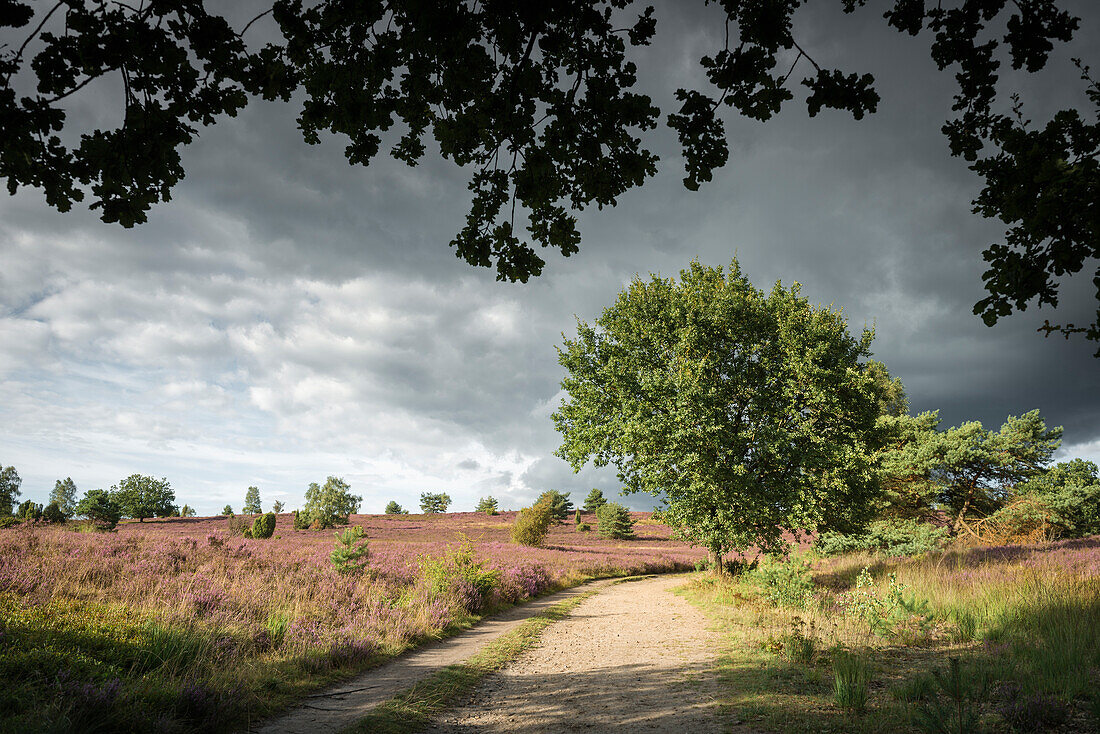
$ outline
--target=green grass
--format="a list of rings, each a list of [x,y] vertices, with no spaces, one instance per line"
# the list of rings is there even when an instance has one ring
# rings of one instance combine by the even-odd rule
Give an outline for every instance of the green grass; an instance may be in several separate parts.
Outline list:
[[[486,645],[477,653],[464,662],[448,666],[375,708],[372,712],[353,725],[343,730],[344,734],[412,734],[424,730],[445,710],[471,691],[488,675],[500,670],[534,645],[547,627],[569,615],[572,610],[601,589],[593,589],[557,603],[522,623],[518,627]],[[640,576],[620,579],[612,583],[636,581],[648,577]]]
[[[1006,713],[1007,689],[1017,689],[1022,701],[1048,701],[1071,712],[1061,732],[1100,732],[1100,695],[1095,694],[1095,677],[1100,669],[1100,580],[1082,560],[1095,550],[1083,549],[1076,560],[1054,547],[1017,555],[954,551],[917,558],[883,559],[860,555],[814,563],[814,598],[796,606],[767,587],[760,574],[724,579],[702,575],[678,591],[705,611],[726,642],[720,658],[721,706],[731,721],[743,721],[756,730],[783,732],[928,732],[947,719],[955,732],[961,719],[976,722],[968,731],[1011,732]],[[833,686],[850,658],[836,651],[850,650],[868,661],[869,675],[865,701]],[[939,679],[949,668],[950,657],[960,660],[955,673],[968,690],[964,714]],[[846,604],[864,567],[870,567],[872,584],[859,587],[863,604]],[[889,619],[868,621],[869,614],[876,611]]]

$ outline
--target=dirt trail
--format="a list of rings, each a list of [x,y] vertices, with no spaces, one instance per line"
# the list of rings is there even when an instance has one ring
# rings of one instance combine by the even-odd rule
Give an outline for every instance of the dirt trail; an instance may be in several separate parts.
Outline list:
[[[612,586],[581,603],[568,617],[545,629],[538,645],[500,672],[487,678],[466,704],[447,713],[431,731],[447,734],[469,734],[473,732],[525,732],[615,731],[699,734],[721,731],[717,715],[715,678],[712,672],[717,643],[702,613],[668,590],[684,582],[683,577],[659,577]]]
[[[338,731],[355,722],[373,708],[430,675],[441,668],[467,659],[488,643],[556,603],[572,596],[611,584],[610,579],[594,582],[553,594],[513,608],[481,623],[472,629],[443,641],[421,647],[332,689],[309,696],[301,707],[283,716],[250,728],[260,734],[321,734]]]

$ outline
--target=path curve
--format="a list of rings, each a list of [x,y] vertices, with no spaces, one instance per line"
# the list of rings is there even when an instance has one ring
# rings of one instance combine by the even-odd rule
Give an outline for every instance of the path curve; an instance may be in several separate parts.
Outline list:
[[[468,659],[486,644],[508,632],[529,618],[570,597],[612,584],[616,580],[606,579],[584,584],[519,605],[479,623],[471,629],[447,639],[419,647],[391,661],[357,676],[336,687],[308,696],[300,706],[287,714],[249,728],[259,734],[324,734],[338,731],[356,722],[372,709],[444,667]]]
[[[580,603],[566,618],[545,629],[538,644],[500,672],[489,676],[463,706],[448,711],[430,731],[446,734],[621,731],[702,734],[722,731],[718,717],[715,657],[720,646],[703,613],[669,590],[684,583],[684,577],[665,576],[612,586]]]

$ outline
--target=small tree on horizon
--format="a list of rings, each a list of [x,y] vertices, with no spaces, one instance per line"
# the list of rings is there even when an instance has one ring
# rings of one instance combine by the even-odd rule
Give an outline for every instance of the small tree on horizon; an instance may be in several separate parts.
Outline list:
[[[405,509],[398,503],[394,500],[391,500],[386,506],[384,510],[384,514],[391,515],[398,515],[409,514],[409,511]]]
[[[475,511],[489,515],[498,515],[498,501],[492,496],[480,498]]]
[[[246,491],[244,502],[242,509],[242,514],[256,515],[262,513],[262,508],[259,490],[257,486],[249,486]]]
[[[281,501],[275,501],[272,505],[272,513],[277,514],[282,513],[285,508],[285,503]]]
[[[584,512],[594,513],[602,506],[608,503],[601,490],[597,488],[593,488],[588,494],[583,505]]]
[[[186,504],[184,504],[180,511],[180,516],[185,518],[189,517],[193,517],[197,514],[195,509]]]
[[[13,506],[18,498],[21,494],[20,486],[22,481],[16,470],[13,466],[3,467],[0,464],[0,517],[11,516],[13,511]]]
[[[302,512],[307,518],[311,526],[315,525],[321,528],[328,528],[340,524],[346,524],[349,520],[350,515],[357,512],[363,497],[351,493],[351,487],[341,478],[329,476],[323,486],[312,482],[304,495],[306,502]]]
[[[147,518],[168,516],[174,508],[175,494],[166,478],[156,479],[151,476],[132,474],[113,486],[111,491],[113,498],[120,508],[124,516],[138,519],[142,522]]]
[[[74,514],[78,499],[77,494],[77,487],[70,476],[63,480],[58,479],[50,495],[49,502],[53,503],[57,503],[58,507],[66,517],[72,516]]]
[[[109,529],[115,528],[121,518],[122,510],[109,492],[101,489],[89,490],[77,505],[75,511],[77,515],[87,518],[90,523]]]
[[[434,514],[445,513],[452,501],[448,494],[444,493],[429,493],[425,492],[420,495],[420,507],[424,514]]]
[[[556,490],[549,490],[541,494],[536,503],[547,503],[554,521],[558,523],[564,523],[569,514],[573,509],[573,505],[569,498],[570,493],[563,493]]]

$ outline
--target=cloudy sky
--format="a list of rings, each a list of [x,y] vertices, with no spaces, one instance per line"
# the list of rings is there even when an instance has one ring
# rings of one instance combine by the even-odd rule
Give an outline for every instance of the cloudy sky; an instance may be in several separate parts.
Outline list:
[[[207,129],[183,154],[187,177],[145,225],[130,231],[104,224],[85,209],[59,215],[33,190],[0,200],[0,460],[22,475],[24,497],[44,502],[56,478],[71,476],[81,491],[113,484],[132,472],[168,477],[180,500],[206,515],[242,502],[246,486],[259,485],[265,506],[277,498],[297,507],[309,482],[340,475],[364,498],[363,512],[379,512],[391,498],[414,509],[422,491],[447,491],[460,511],[490,493],[514,509],[549,487],[582,494],[594,485],[615,493],[614,473],[586,470],[577,476],[552,454],[559,442],[548,416],[561,399],[555,347],[580,319],[593,320],[635,274],[675,274],[693,258],[718,266],[736,257],[757,287],[800,280],[810,300],[844,307],[852,329],[876,327],[875,356],[906,384],[914,410],[940,409],[946,427],[973,418],[996,428],[1006,416],[1039,408],[1050,424],[1066,427],[1062,455],[1100,460],[1100,363],[1091,356],[1096,345],[1043,337],[1034,331],[1052,312],[1031,309],[988,329],[970,311],[982,295],[980,250],[1002,236],[1002,227],[969,213],[980,182],[948,150],[939,128],[949,111],[953,80],[934,71],[925,41],[888,31],[875,10],[844,18],[836,1],[799,16],[799,39],[820,63],[876,73],[880,111],[860,122],[828,111],[811,120],[796,102],[767,125],[729,117],[731,160],[700,193],[685,191],[674,137],[663,127],[652,138],[661,173],[612,209],[581,216],[582,250],[571,258],[550,255],[544,275],[526,284],[505,284],[455,258],[447,244],[461,226],[469,202],[465,172],[431,156],[413,170],[382,155],[367,169],[347,165],[339,139],[308,147],[296,131],[294,107],[255,102],[240,116]],[[699,81],[698,58],[721,44],[713,6],[659,5],[657,42],[639,58],[645,88],[667,114],[675,87]],[[1100,48],[1100,12],[1080,2],[1085,25],[1073,46],[1053,57],[1048,74],[1019,82],[1032,116],[1084,100],[1069,59]],[[1086,323],[1096,305],[1086,276],[1068,282],[1057,319]],[[103,119],[103,94],[75,101],[73,119]]]

